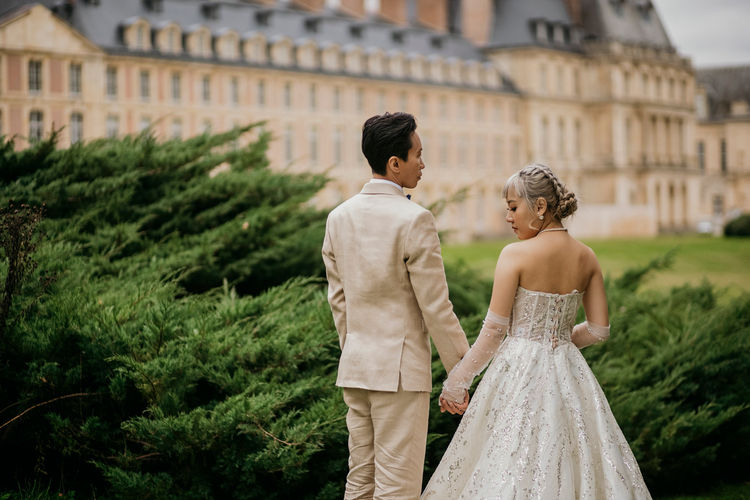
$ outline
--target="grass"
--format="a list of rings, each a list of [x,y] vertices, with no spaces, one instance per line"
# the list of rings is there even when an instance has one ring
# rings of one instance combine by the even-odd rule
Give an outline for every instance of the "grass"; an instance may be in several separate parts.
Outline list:
[[[687,283],[698,284],[705,279],[721,288],[725,288],[730,296],[750,291],[750,238],[729,238],[691,235],[687,236],[663,236],[652,238],[614,239],[599,239],[583,240],[596,252],[605,275],[618,278],[626,269],[646,264],[652,259],[665,255],[671,248],[676,250],[671,268],[655,273],[647,279],[644,288],[663,289]],[[469,265],[491,279],[500,250],[515,239],[505,239],[452,245],[448,244],[442,248],[445,261],[463,260]]]

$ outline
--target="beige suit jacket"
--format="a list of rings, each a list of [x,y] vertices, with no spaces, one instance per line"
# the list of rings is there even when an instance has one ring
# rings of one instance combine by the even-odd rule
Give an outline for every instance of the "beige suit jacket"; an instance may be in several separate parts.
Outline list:
[[[428,334],[432,338],[445,368],[449,372],[469,348],[466,337],[455,315],[450,301],[434,218],[428,210],[408,200],[396,186],[382,183],[367,183],[361,192],[337,207],[328,216],[322,252],[329,284],[328,297],[342,349],[338,370],[337,385],[341,387],[358,388],[380,391],[398,391],[399,381],[405,391],[431,391],[431,350]]]

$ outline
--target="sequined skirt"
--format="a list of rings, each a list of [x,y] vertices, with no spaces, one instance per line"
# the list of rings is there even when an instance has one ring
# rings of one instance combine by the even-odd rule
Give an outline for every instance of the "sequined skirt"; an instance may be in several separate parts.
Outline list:
[[[422,499],[556,499],[651,499],[636,461],[612,413],[599,384],[578,349],[567,340],[558,344],[519,337],[507,337],[484,376],[452,440],[423,494]]]

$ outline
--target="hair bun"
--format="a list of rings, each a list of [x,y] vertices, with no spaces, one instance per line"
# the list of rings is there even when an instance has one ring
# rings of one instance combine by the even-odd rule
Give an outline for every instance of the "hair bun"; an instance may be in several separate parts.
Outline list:
[[[573,214],[577,209],[577,199],[574,193],[566,191],[564,195],[560,198],[559,203],[557,209],[557,217],[561,220]]]

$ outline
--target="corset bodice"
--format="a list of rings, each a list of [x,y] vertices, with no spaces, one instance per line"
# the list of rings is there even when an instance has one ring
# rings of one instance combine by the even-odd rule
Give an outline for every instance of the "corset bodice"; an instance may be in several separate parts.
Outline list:
[[[575,324],[576,314],[582,300],[582,294],[576,290],[567,294],[558,294],[528,290],[519,286],[517,290],[512,311],[512,317],[509,336],[518,337],[540,342],[551,342],[555,348],[559,342],[570,342],[572,329]]]

